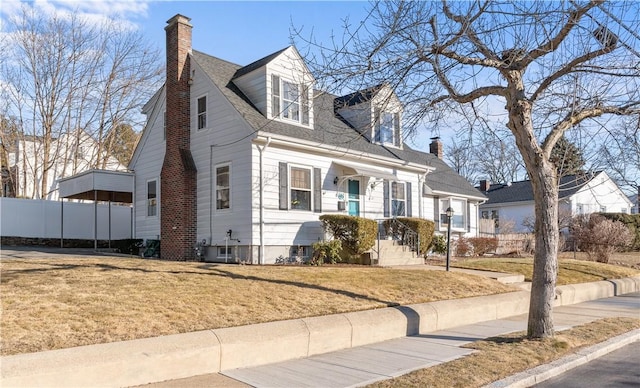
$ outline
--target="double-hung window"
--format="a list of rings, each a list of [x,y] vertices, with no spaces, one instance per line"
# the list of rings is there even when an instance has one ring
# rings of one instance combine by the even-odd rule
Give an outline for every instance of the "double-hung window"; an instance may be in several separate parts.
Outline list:
[[[406,215],[406,199],[405,184],[401,182],[391,182],[391,207],[392,205],[391,214],[393,216],[398,216],[402,217]]]
[[[204,96],[197,99],[197,128],[198,130],[203,129],[207,127],[207,100],[206,96]]]
[[[399,113],[393,113],[377,110],[375,115],[377,120],[375,128],[374,139],[375,142],[383,144],[389,144],[399,146],[400,142]]]
[[[157,216],[157,180],[152,180],[147,182],[147,216]]]
[[[223,165],[217,166],[215,171],[216,173],[216,209],[221,210],[230,209],[230,166],[230,164]]]
[[[300,167],[292,167],[290,169],[290,181],[289,185],[290,189],[290,208],[296,210],[311,210],[311,192],[312,188],[311,183],[311,169]]]
[[[293,121],[307,125],[309,124],[310,113],[309,92],[309,87],[284,79],[279,76],[274,74],[271,78],[271,116]]]
[[[446,214],[447,208],[451,207],[453,210],[453,215],[451,219],[451,227],[454,229],[464,229],[466,226],[466,202],[463,200],[450,198],[452,199],[447,199],[441,200],[440,205],[440,216],[441,226],[447,227],[448,222],[448,218]]]

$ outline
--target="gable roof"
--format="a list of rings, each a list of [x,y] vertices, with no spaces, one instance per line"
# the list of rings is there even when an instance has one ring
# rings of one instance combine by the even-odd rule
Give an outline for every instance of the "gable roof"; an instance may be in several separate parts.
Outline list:
[[[264,66],[270,62],[282,53],[287,50],[290,46],[277,51],[262,58],[256,61],[237,70],[233,78],[238,78],[255,70]]]
[[[428,167],[435,167],[437,171],[427,174],[427,183],[432,190],[458,194],[484,200],[484,195],[476,189],[463,177],[458,174],[434,155],[414,150],[405,145],[403,149],[392,149],[379,144],[372,143],[356,130],[334,113],[334,106],[337,96],[315,89],[313,106],[314,116],[314,129],[266,118],[234,84],[233,80],[240,70],[256,64],[263,65],[281,53],[283,50],[270,55],[243,68],[230,62],[193,50],[192,54],[193,58],[238,112],[253,129],[256,133],[270,133],[299,139],[309,142],[349,149],[358,152],[414,163]]]
[[[382,88],[385,85],[380,84],[375,86],[371,87],[339,97],[334,99],[334,104],[335,110],[346,106],[351,106],[370,101]]]
[[[517,202],[534,201],[532,184],[530,180],[523,181],[513,182],[509,184],[491,184],[488,191],[484,193],[489,199],[483,205]],[[560,178],[559,187],[559,199],[569,198],[577,192],[590,181],[600,174],[600,172],[564,176]]]

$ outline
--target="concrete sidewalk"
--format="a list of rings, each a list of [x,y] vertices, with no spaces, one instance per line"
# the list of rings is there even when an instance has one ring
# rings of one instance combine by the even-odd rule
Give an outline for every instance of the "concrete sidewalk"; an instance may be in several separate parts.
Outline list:
[[[477,323],[429,333],[401,338],[300,359],[253,367],[224,370],[217,374],[206,375],[149,385],[156,388],[211,386],[246,387],[356,387],[399,376],[416,370],[430,367],[468,355],[473,350],[461,348],[462,345],[489,337],[527,329],[526,314],[513,317]],[[554,308],[554,321],[558,331],[606,317],[629,317],[640,318],[640,292]],[[547,367],[538,367],[532,372],[522,374],[492,385],[496,387],[505,386],[527,386],[518,384],[524,381],[540,382],[543,378],[550,378],[567,370],[567,366],[558,368],[552,365]],[[607,352],[640,339],[640,330],[607,344]],[[581,355],[586,360],[592,359],[587,355]],[[600,355],[607,354],[600,349]],[[580,365],[574,361],[575,366]]]

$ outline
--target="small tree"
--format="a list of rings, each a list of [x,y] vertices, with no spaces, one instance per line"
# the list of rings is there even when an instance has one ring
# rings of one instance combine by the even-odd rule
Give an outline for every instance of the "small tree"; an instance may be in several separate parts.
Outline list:
[[[572,227],[572,231],[579,248],[587,253],[589,257],[603,263],[608,263],[612,253],[623,250],[632,244],[633,238],[631,231],[621,222],[609,220],[597,214],[592,214],[594,215],[577,217]]]

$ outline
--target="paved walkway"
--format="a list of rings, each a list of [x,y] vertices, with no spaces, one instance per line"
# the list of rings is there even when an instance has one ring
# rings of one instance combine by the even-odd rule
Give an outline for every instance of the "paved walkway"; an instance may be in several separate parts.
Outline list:
[[[348,349],[296,360],[249,368],[244,368],[224,371],[220,374],[213,374],[149,385],[157,388],[179,387],[247,387],[356,387],[405,374],[415,370],[429,367],[468,355],[471,350],[460,347],[465,344],[489,337],[526,329],[526,315],[518,315],[510,318],[457,327],[453,329],[397,339],[371,345]],[[586,302],[554,309],[554,321],[558,331],[606,317],[629,317],[640,318],[640,292]]]

